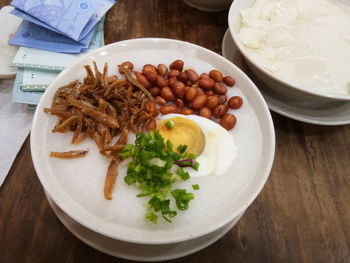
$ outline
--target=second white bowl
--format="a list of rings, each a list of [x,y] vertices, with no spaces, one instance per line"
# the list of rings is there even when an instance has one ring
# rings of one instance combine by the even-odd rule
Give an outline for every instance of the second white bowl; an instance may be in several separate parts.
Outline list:
[[[339,101],[350,101],[350,95],[326,94],[314,91],[310,91],[294,85],[276,76],[260,65],[250,56],[239,37],[239,33],[241,25],[241,17],[240,12],[252,6],[255,0],[235,0],[231,5],[228,17],[228,21],[230,32],[234,41],[249,67],[257,77],[276,93],[289,98],[302,101],[309,102],[310,107],[322,107],[330,103]]]

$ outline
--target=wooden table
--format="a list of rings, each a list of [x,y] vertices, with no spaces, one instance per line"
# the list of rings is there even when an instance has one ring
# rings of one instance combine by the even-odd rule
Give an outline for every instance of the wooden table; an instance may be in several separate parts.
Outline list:
[[[291,120],[273,113],[277,140],[275,162],[269,179],[262,192],[233,229],[216,243],[201,251],[172,262],[306,262],[350,262],[350,126],[326,127],[311,125]],[[101,253],[86,245],[70,233],[59,221],[49,206],[32,164],[28,137],[19,153],[6,180],[0,190],[0,262],[128,262]],[[160,37],[186,40],[220,53],[222,39],[227,26],[227,12],[205,13],[189,7],[179,0],[118,0],[118,2],[108,13],[105,25],[105,34],[106,44],[126,39],[144,37]],[[0,0],[0,7],[8,3],[8,0]]]

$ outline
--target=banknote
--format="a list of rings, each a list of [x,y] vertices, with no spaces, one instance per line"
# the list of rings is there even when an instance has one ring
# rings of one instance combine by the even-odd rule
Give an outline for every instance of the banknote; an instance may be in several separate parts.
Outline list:
[[[12,0],[11,5],[32,16],[51,27],[54,28],[68,36],[76,41],[80,39],[80,35],[92,16],[98,8],[100,1],[92,0],[33,0],[29,1],[23,0]]]
[[[90,44],[89,48],[86,52],[79,54],[66,54],[62,53],[58,54],[54,52],[46,51],[32,48],[22,47],[19,48],[12,62],[13,66],[23,68],[27,68],[43,70],[54,71],[58,72],[62,70],[72,63],[78,58],[91,50],[96,49],[104,45],[104,29],[103,31],[104,23],[104,16],[97,25],[97,29]],[[26,86],[23,87],[26,89]]]
[[[15,8],[10,13],[27,21],[42,27],[50,31],[47,32],[55,32],[59,34],[64,36],[64,34],[56,29],[51,27],[44,23],[25,13],[20,10]],[[91,35],[88,35],[86,36],[78,41],[76,41],[85,46],[88,45],[91,40],[91,37],[88,37]],[[44,32],[46,31],[44,30],[43,30]],[[49,34],[48,35],[49,37]]]
[[[82,32],[81,37],[82,37],[86,36],[91,29],[96,25],[110,8],[114,5],[116,1],[114,0],[101,0],[99,5],[96,11],[90,19],[85,27]]]
[[[44,92],[26,92],[22,90],[23,70],[24,69],[18,69],[17,72],[16,77],[12,91],[12,101],[20,103],[36,105],[38,104]]]
[[[25,48],[21,47],[17,54],[21,58],[25,57],[22,59],[22,63],[24,59],[30,63],[41,63],[41,67],[37,68],[29,67],[24,67],[23,70],[22,86],[21,91],[44,91],[52,82],[55,79],[59,72],[58,70],[53,70],[48,67],[47,62],[50,62],[55,69],[57,69],[57,62],[62,63],[64,60],[66,64],[61,64],[62,67],[60,70],[71,64],[81,56],[81,54],[74,55],[64,54],[59,54],[52,52],[39,50],[35,49]],[[98,28],[88,51],[103,46],[104,41],[103,32],[103,26],[104,16],[98,24]],[[16,66],[26,65],[23,63]],[[26,53],[25,49],[28,49]]]
[[[27,21],[23,21],[19,27],[16,33],[13,37],[8,43],[12,45],[29,47],[41,49],[49,51],[65,53],[80,53],[86,50],[90,43],[94,33],[93,29],[87,37],[91,38],[90,39],[89,44],[82,44],[62,35]]]
[[[86,38],[92,29],[99,21],[106,12],[112,7],[116,0],[72,0],[33,0],[29,1],[23,0],[13,0],[11,4],[16,7],[13,14],[31,22],[39,25],[53,31],[60,33],[80,42],[81,40]]]
[[[46,89],[52,82],[55,79],[59,72],[34,69],[28,69],[24,68],[23,71],[22,83],[22,87],[21,90],[24,91],[45,91]]]

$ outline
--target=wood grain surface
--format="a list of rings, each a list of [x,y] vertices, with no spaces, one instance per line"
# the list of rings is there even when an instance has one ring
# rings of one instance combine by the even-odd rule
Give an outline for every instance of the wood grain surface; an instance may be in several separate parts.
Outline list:
[[[350,125],[334,127],[315,126],[291,120],[273,113],[277,142],[275,160],[270,177],[262,192],[233,229],[217,242],[205,249],[192,255],[172,261],[185,263],[196,262],[296,262],[337,262],[350,262]],[[70,233],[59,221],[49,206],[32,164],[29,137],[19,153],[0,191],[0,263],[20,262],[130,262],[106,255],[86,245]],[[105,25],[105,34],[106,44],[126,39],[142,37],[159,37],[180,39],[194,43],[220,53],[222,39],[227,27],[227,11],[211,13],[202,12],[192,8],[177,0],[118,0],[117,4],[108,12]],[[0,8],[10,1],[0,0]]]

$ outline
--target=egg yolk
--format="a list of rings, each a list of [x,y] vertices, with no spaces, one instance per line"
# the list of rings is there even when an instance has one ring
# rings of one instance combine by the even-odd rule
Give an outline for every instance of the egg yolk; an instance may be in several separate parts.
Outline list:
[[[196,154],[197,156],[203,151],[205,142],[205,138],[203,133],[200,127],[193,121],[185,118],[179,117],[176,117],[163,120],[158,124],[158,129],[160,133],[165,140],[170,140],[173,144],[173,149],[176,150],[178,146],[183,145],[187,145],[186,152]],[[172,128],[167,127],[166,124],[169,120],[175,122]]]

